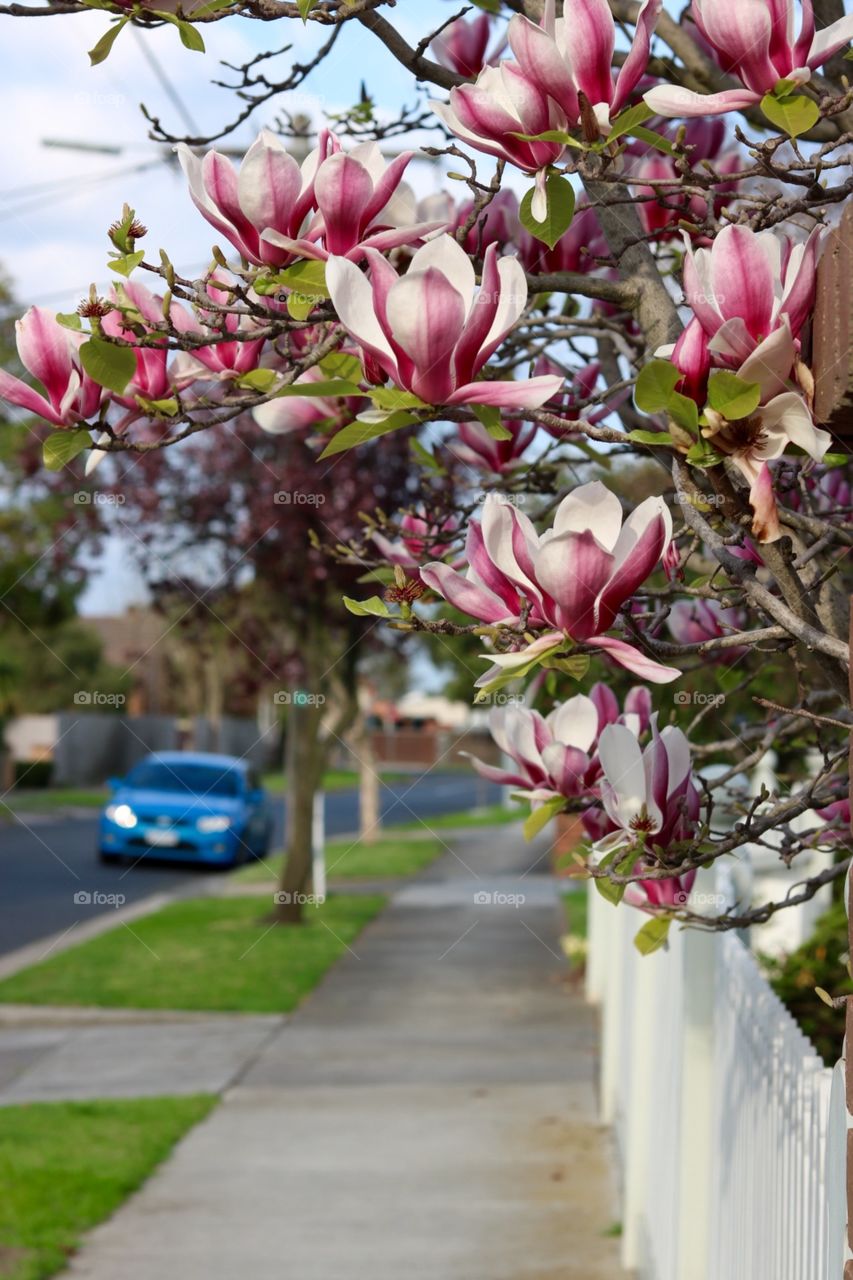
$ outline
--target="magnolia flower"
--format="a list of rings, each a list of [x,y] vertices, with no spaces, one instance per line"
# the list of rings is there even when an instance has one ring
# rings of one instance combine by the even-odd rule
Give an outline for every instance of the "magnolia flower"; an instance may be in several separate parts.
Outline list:
[[[0,398],[11,404],[25,409],[57,427],[71,427],[88,420],[98,412],[104,393],[103,389],[84,372],[77,351],[88,335],[62,326],[53,312],[34,306],[15,324],[18,355],[25,369],[43,385],[46,394],[42,395],[22,380],[0,369]]]
[[[211,372],[218,380],[229,381],[257,368],[265,343],[264,337],[254,340],[245,339],[241,340],[213,342],[209,345],[193,347],[191,351],[181,352],[180,372],[184,376],[192,375],[199,380],[209,379]],[[252,332],[255,323],[250,316],[235,314],[233,310],[216,311],[200,309],[198,318],[182,309],[177,322],[173,303],[172,318],[177,328],[187,335],[199,337]],[[222,275],[216,272],[206,281],[205,292],[212,302],[224,308],[230,306],[234,300]]]
[[[484,68],[473,85],[457,86],[451,89],[449,104],[431,100],[430,106],[452,133],[478,150],[505,160],[525,172],[537,175],[537,188],[532,207],[533,216],[541,221],[547,213],[544,180],[547,167],[559,161],[566,148],[559,142],[525,140],[521,135],[533,136],[552,130],[566,130],[569,121],[536,80],[529,78],[514,62],[504,61],[497,66]],[[516,17],[510,24],[517,21],[527,21]]]
[[[716,600],[701,599],[681,600],[673,604],[667,619],[667,626],[673,638],[677,643],[689,645],[698,644],[732,634],[733,630],[741,629],[745,621],[741,612],[736,610],[724,611]],[[734,646],[723,650],[712,650],[703,656],[706,661],[717,662],[731,662],[747,652],[746,646]]]
[[[699,817],[700,795],[693,781],[689,743],[683,732],[674,726],[668,726],[659,732],[653,717],[651,742],[643,749],[634,733],[626,726],[615,724],[604,727],[599,740],[598,751],[603,776],[600,783],[601,798],[606,812],[617,831],[603,843],[610,849],[631,845],[641,854],[654,856],[655,848],[665,853],[671,845],[690,839],[695,832]]]
[[[662,6],[662,0],[643,0],[639,8],[634,38],[614,81],[612,66],[615,43],[615,23],[607,0],[576,0],[564,9],[564,17],[556,18],[555,0],[546,0],[541,27],[519,14],[510,21],[508,33],[509,44],[524,74],[531,83],[538,85],[559,107],[573,127],[580,123],[583,98],[589,104],[600,132],[606,136],[610,131],[612,118],[628,104],[629,97],[646,71],[653,29]]]
[[[483,210],[463,241],[463,246],[470,255],[480,257],[488,246],[494,242],[499,251],[504,251],[510,243],[518,244],[521,231],[519,220],[519,207],[517,197],[509,188],[504,188],[497,193]],[[473,201],[462,202],[450,221],[449,230],[456,231],[468,222],[474,207]]]
[[[683,192],[684,176],[671,156],[650,150],[643,144],[636,159],[629,154],[626,176],[633,192],[642,197],[635,205],[644,229],[647,233],[655,233],[661,238],[673,236],[684,218],[702,224],[711,212],[717,216],[738,187],[736,182],[717,182],[710,193]],[[727,145],[729,140],[725,121],[714,119],[690,119],[685,128],[684,144],[688,151],[691,167],[698,169],[702,160],[712,161],[714,172],[719,175],[734,174],[742,167],[742,159],[737,149]]]
[[[327,286],[340,321],[360,346],[366,374],[373,382],[388,376],[396,386],[406,389],[428,404],[447,405],[472,403],[509,408],[537,408],[558,390],[562,380],[552,375],[520,381],[473,381],[521,315],[528,297],[524,272],[515,257],[498,258],[493,245],[485,253],[481,289],[477,291],[474,270],[467,255],[452,237],[444,235],[428,242],[414,254],[406,274],[400,278],[392,265],[374,250],[367,250],[370,279],[347,258],[331,257],[327,270]]]
[[[652,682],[669,682],[680,673],[653,661],[630,644],[606,635],[615,622],[618,611],[658,565],[672,538],[671,514],[660,497],[645,499],[624,522],[620,500],[598,481],[577,487],[562,500],[555,514],[553,527],[540,536],[525,515],[493,493],[486,498],[481,522],[470,521],[466,546],[469,567],[464,576],[438,561],[423,567],[422,580],[453,606],[485,623],[519,625],[525,613],[529,629],[551,628],[521,653],[490,655],[497,668],[509,670],[549,651],[568,639],[601,649],[621,665]],[[477,683],[488,684],[491,672]]]
[[[615,43],[615,26],[607,0],[574,0],[571,13],[557,20],[555,0],[546,0],[541,26],[518,14],[509,22],[508,41],[517,62],[506,61],[482,71],[475,84],[452,88],[448,105],[432,101],[431,106],[451,131],[480,151],[503,158],[525,171],[537,175],[537,187],[532,206],[533,217],[543,221],[547,210],[544,181],[547,167],[560,159],[565,148],[558,142],[526,141],[517,134],[534,135],[555,129],[565,131],[579,126],[586,102],[596,128],[604,135],[610,132],[611,117],[623,108],[646,69],[652,31],[663,0],[642,0],[632,46],[614,82],[611,68]]]
[[[471,19],[460,18],[450,23],[432,41],[431,49],[437,61],[445,67],[464,77],[474,78],[487,63],[493,62],[502,50],[504,41],[500,41],[492,53],[486,56],[491,35],[491,16],[483,12]]]
[[[401,192],[402,176],[414,153],[410,151],[396,155],[387,165],[376,142],[365,142],[347,153],[338,150],[319,163],[313,182],[313,193],[318,212],[302,236],[289,234],[272,227],[263,232],[264,240],[299,257],[327,260],[330,255],[341,255],[358,262],[369,248],[384,252],[400,246],[413,244],[445,227],[446,220],[417,222],[412,220],[413,200],[408,188]]]
[[[774,525],[767,524],[775,511],[770,474],[766,463],[779,457],[791,443],[819,462],[830,447],[831,438],[828,433],[815,427],[811,410],[801,393],[790,389],[789,377],[797,354],[787,315],[783,315],[781,325],[761,342],[736,370],[738,377],[747,383],[758,384],[761,396],[759,406],[752,415],[730,422],[709,406],[704,412],[708,423],[702,432],[718,452],[728,455],[751,485],[750,501],[756,511],[757,521],[752,530],[766,542],[779,536]],[[773,528],[775,532],[768,536],[767,528]]]
[[[558,795],[570,799],[589,793],[599,770],[593,753],[600,733],[606,723],[593,699],[579,693],[544,717],[536,711],[522,706],[495,707],[490,711],[489,726],[491,736],[502,752],[513,760],[516,769],[498,768],[470,756],[473,767],[480,776],[498,784],[515,787],[527,792],[533,809]]]
[[[795,37],[796,12],[794,0],[705,0],[693,0],[692,15],[701,34],[713,50],[723,70],[738,77],[745,87],[705,95],[677,86],[659,84],[644,94],[644,100],[658,114],[672,117],[713,115],[746,108],[757,103],[783,79],[801,84],[810,80],[811,72],[822,65],[853,38],[853,15],[844,16],[819,32],[815,32],[812,0],[803,0],[799,34]]]
[[[421,506],[417,512],[406,512],[399,523],[401,538],[394,543],[377,531],[371,534],[373,542],[389,564],[398,566],[416,572],[426,556],[443,554],[447,548],[447,544],[459,528],[456,516],[450,516],[439,523],[428,518]]]
[[[717,235],[710,248],[695,248],[686,234],[683,284],[686,300],[710,340],[710,350],[728,363],[744,361],[761,341],[779,327],[786,314],[794,337],[798,336],[814,305],[817,261],[821,245],[822,229],[816,228],[805,242],[794,246],[788,238],[773,231],[755,232],[743,226],[729,225]]]
[[[176,148],[183,171],[188,181],[191,199],[207,221],[233,245],[244,258],[257,265],[281,266],[292,260],[292,253],[283,250],[265,236],[269,230],[297,238],[307,217],[314,206],[313,183],[318,163],[333,151],[336,144],[329,132],[322,133],[319,146],[299,166],[271,131],[264,129],[248,149],[237,174],[230,160],[214,150],[207,152],[202,161],[185,143]]]
[[[252,416],[257,425],[270,434],[277,435],[306,430],[323,425],[327,431],[349,424],[367,402],[365,398],[306,396],[275,397],[253,408]],[[307,385],[327,381],[327,376],[315,365],[296,378],[296,385]]]
[[[457,438],[448,445],[449,451],[460,461],[479,470],[500,475],[510,471],[521,463],[526,450],[536,436],[538,428],[536,423],[512,420],[502,424],[510,433],[510,438],[505,440],[495,439],[480,422],[466,422],[456,425]]]

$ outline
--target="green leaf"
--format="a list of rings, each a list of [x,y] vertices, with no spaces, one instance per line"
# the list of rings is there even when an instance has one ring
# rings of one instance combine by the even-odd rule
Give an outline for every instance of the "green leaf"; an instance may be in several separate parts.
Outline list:
[[[620,113],[611,123],[611,130],[606,139],[606,144],[612,143],[625,134],[632,133],[634,129],[642,125],[653,116],[654,112],[646,103],[642,101]]]
[[[279,375],[275,370],[264,368],[259,368],[250,371],[236,379],[236,383],[239,387],[263,393],[269,392],[278,379]]]
[[[130,14],[121,18],[109,28],[88,53],[91,67],[97,65],[106,60],[119,33],[130,19]]]
[[[412,409],[429,407],[421,399],[412,393],[395,387],[373,387],[367,393],[377,408],[392,411],[400,409]]]
[[[286,289],[302,294],[313,296],[313,306],[330,296],[325,280],[326,263],[308,258],[280,271],[263,273],[257,276],[253,282],[253,287],[257,293],[263,296]]]
[[[144,251],[140,250],[135,252],[109,259],[107,264],[109,268],[121,274],[128,278],[133,271],[144,259],[145,255]]]
[[[431,452],[425,448],[423,444],[416,438],[410,439],[410,450],[417,461],[438,475],[442,475],[446,474],[445,469],[439,462]]]
[[[492,439],[503,441],[512,440],[512,433],[501,421],[500,409],[496,406],[478,405],[469,405]]]
[[[172,13],[154,10],[153,12],[156,16],[173,25],[178,29],[179,36],[183,45],[192,51],[205,52],[205,45],[200,31],[192,24]]]
[[[487,700],[491,694],[516,681],[522,679],[538,666],[543,665],[560,649],[564,646],[565,641],[561,638],[550,648],[532,657],[528,661],[515,666],[499,670],[498,674],[487,684],[479,688],[475,696],[475,704]],[[491,658],[491,655],[480,655],[485,658]]]
[[[386,617],[393,616],[390,611],[386,602],[379,597],[374,596],[363,601],[357,601],[344,595],[343,602],[349,612],[357,616],[367,616]]]
[[[79,349],[80,359],[85,372],[98,384],[119,395],[123,393],[136,372],[136,356],[133,348],[116,345],[94,337],[83,344]]]
[[[667,410],[676,387],[682,376],[680,372],[669,360],[654,359],[643,366],[637,378],[634,395],[636,406],[643,412],[651,414]]]
[[[73,430],[62,430],[51,433],[43,442],[43,461],[46,468],[51,471],[59,471],[85,449],[91,446],[91,437],[88,430],[80,428]]]
[[[618,906],[622,901],[627,886],[624,884],[615,884],[607,878],[599,877],[594,877],[593,882],[598,893],[607,901],[614,905]]]
[[[201,33],[196,26],[180,18],[176,24],[178,28],[180,38],[183,45],[189,50],[201,52],[205,52],[205,45]]]
[[[524,822],[523,833],[525,841],[529,842],[543,829],[554,816],[565,808],[565,799],[561,796],[557,796],[550,799],[540,806],[532,810]]]
[[[641,126],[634,126],[631,131],[634,137],[655,149],[670,155],[674,154],[675,148],[673,142],[664,136],[656,132],[645,128]]]
[[[302,397],[329,397],[363,395],[360,388],[343,379],[335,379],[321,382],[296,382],[280,388],[276,391],[274,398],[297,396]]]
[[[63,327],[76,331],[82,331],[82,325],[81,317],[76,313],[57,313],[56,318],[58,323]]]
[[[333,379],[339,378],[358,383],[362,377],[362,369],[360,360],[354,356],[339,351],[331,353],[322,360],[319,365],[320,370],[328,377]]]
[[[641,955],[648,955],[656,951],[665,945],[671,924],[671,917],[661,915],[649,920],[638,932],[634,939],[634,945]]]
[[[558,670],[577,680],[581,679],[586,675],[590,665],[590,655],[582,653],[578,653],[565,657],[558,657],[550,658],[545,665],[550,669]]]
[[[835,1008],[832,997],[822,987],[816,986],[814,989],[815,993],[824,1004],[833,1009]]]
[[[695,401],[680,393],[674,391],[667,407],[668,416],[679,426],[691,434],[695,435],[698,429],[698,408]]]
[[[642,430],[633,430],[628,433],[628,439],[634,442],[654,446],[673,446],[674,442],[670,433],[663,431],[657,432]]]
[[[777,97],[775,92],[765,95],[761,102],[761,108],[764,115],[776,128],[794,138],[811,130],[821,117],[818,105],[811,99],[802,94]]]
[[[360,445],[390,432],[412,424],[418,420],[414,415],[405,411],[399,411],[379,422],[367,423],[356,420],[340,430],[333,436],[319,457],[321,460]]]
[[[722,457],[710,444],[705,438],[700,438],[690,449],[686,456],[686,461],[691,465],[704,469],[717,465],[723,461]]]
[[[293,291],[288,294],[286,304],[288,313],[293,320],[302,321],[307,319],[318,304],[315,295]]]
[[[748,417],[756,411],[761,398],[761,389],[758,383],[751,383],[726,370],[716,370],[711,372],[708,384],[708,400],[711,407],[728,421],[734,421]]]
[[[298,8],[300,16],[305,24],[307,23],[307,19],[310,12],[313,7],[314,0],[298,0]]]
[[[546,217],[541,223],[533,217],[531,209],[535,188],[529,190],[522,200],[519,213],[521,223],[533,236],[547,244],[549,248],[553,248],[571,224],[575,208],[575,194],[571,183],[564,177],[558,174],[549,174],[546,179]]]
[[[138,404],[147,412],[168,417],[173,417],[179,412],[179,403],[176,397],[170,397],[153,400],[149,400],[141,396],[137,396],[136,399]]]

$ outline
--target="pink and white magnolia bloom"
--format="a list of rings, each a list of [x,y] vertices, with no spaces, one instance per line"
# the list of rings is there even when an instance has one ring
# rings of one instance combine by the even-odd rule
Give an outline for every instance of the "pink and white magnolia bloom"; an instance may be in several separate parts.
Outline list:
[[[376,547],[389,563],[417,573],[425,557],[445,554],[458,529],[458,519],[451,515],[439,523],[429,519],[424,509],[420,507],[416,512],[406,512],[399,523],[401,538],[393,542],[380,532],[373,532],[371,536]]]
[[[699,598],[679,601],[673,604],[667,619],[667,626],[674,640],[678,643],[687,645],[698,644],[729,635],[745,626],[745,617],[740,610],[723,610],[717,601]],[[723,663],[732,662],[747,652],[746,646],[734,646],[723,650],[712,650],[702,656],[704,661]]]
[[[520,420],[511,420],[502,424],[510,433],[510,438],[505,440],[495,439],[480,422],[461,423],[457,424],[455,439],[449,443],[448,450],[458,461],[484,472],[500,475],[510,472],[522,464],[525,452],[536,436],[538,429],[537,423]]]
[[[743,362],[765,338],[780,327],[786,315],[793,335],[796,339],[813,309],[817,266],[823,231],[816,227],[806,241],[795,245],[787,237],[774,231],[755,232],[744,226],[728,225],[715,238],[710,248],[695,248],[686,233],[683,284],[686,300],[710,341],[710,350],[728,364]]]
[[[377,143],[365,142],[346,152],[338,149],[319,163],[313,182],[313,193],[317,211],[302,235],[292,235],[272,227],[261,233],[264,240],[298,257],[325,261],[333,254],[360,261],[368,247],[383,252],[405,245],[412,245],[446,227],[446,220],[416,222],[409,215],[414,202],[409,190],[402,182],[403,174],[414,154],[410,151],[399,154],[387,164]]]
[[[471,763],[480,776],[490,781],[526,792],[533,809],[558,796],[572,799],[590,793],[599,771],[595,748],[601,731],[607,722],[593,698],[578,694],[544,717],[537,711],[517,705],[492,708],[489,718],[489,730],[496,744],[515,764],[515,769],[492,766],[472,756]]]
[[[625,641],[605,635],[615,624],[617,613],[659,564],[672,538],[672,520],[662,498],[646,498],[625,521],[619,499],[598,481],[573,489],[557,507],[552,528],[539,535],[527,516],[493,493],[484,502],[482,520],[469,522],[466,549],[469,566],[464,575],[438,561],[424,567],[421,580],[459,610],[486,623],[518,625],[528,605],[527,625],[531,630],[550,629],[518,654],[490,655],[497,668],[511,669],[568,639],[602,650],[622,666],[651,682],[670,682],[681,673],[656,662]],[[492,677],[489,672],[476,683],[486,685]]]
[[[444,28],[432,41],[431,48],[433,55],[440,64],[464,77],[473,78],[488,64],[493,63],[502,50],[505,41],[500,39],[491,53],[488,52],[492,31],[492,18],[486,11],[470,19],[459,18]]]
[[[626,726],[615,724],[604,727],[599,740],[598,751],[602,772],[600,787],[602,803],[617,831],[602,842],[601,851],[633,845],[639,854],[653,854],[653,846],[665,853],[671,845],[690,839],[695,833],[700,815],[700,794],[693,780],[689,742],[683,732],[675,726],[667,726],[660,732],[653,716],[651,742],[643,749],[636,735]]]
[[[358,412],[369,404],[366,398],[347,397],[295,396],[274,397],[252,409],[252,416],[257,425],[269,434],[282,435],[323,426],[325,434],[350,423]],[[314,365],[296,379],[296,386],[328,381],[327,377],[320,368]]]
[[[78,350],[89,335],[61,326],[53,312],[34,306],[15,324],[18,355],[25,369],[43,385],[46,395],[41,394],[25,382],[4,370],[0,370],[0,398],[10,404],[24,409],[56,427],[72,427],[89,420],[99,411],[105,391],[85,373],[79,359]]]
[[[702,432],[719,451],[729,456],[753,487],[761,480],[764,464],[781,456],[789,444],[796,445],[816,461],[821,461],[831,443],[831,435],[815,426],[812,413],[803,395],[791,388],[789,379],[797,354],[787,315],[783,315],[782,322],[736,369],[737,376],[747,383],[758,384],[761,395],[759,406],[753,415],[729,423],[709,406],[705,412],[709,424]]]
[[[319,146],[299,165],[289,154],[279,139],[264,128],[248,149],[237,173],[230,160],[214,150],[208,151],[202,160],[186,144],[178,144],[176,150],[189,187],[191,199],[206,220],[230,242],[244,258],[256,265],[282,266],[291,261],[293,255],[264,237],[269,230],[298,238],[309,212],[315,207],[313,185],[318,163],[333,151],[335,144],[329,132],[322,133]]]
[[[511,409],[538,408],[561,387],[561,379],[550,375],[521,381],[473,381],[516,323],[528,299],[524,271],[514,256],[498,259],[494,244],[485,253],[481,288],[477,290],[474,269],[467,255],[453,238],[444,234],[426,243],[414,255],[406,273],[400,278],[392,265],[375,250],[367,250],[370,278],[346,258],[332,257],[327,266],[327,287],[341,323],[360,346],[366,376],[375,382],[386,377],[431,405],[479,404]]]
[[[573,0],[571,12],[557,19],[555,0],[546,0],[541,26],[518,14],[509,23],[508,42],[516,60],[483,69],[474,84],[452,88],[449,103],[431,102],[432,108],[455,135],[479,150],[505,159],[520,169],[537,175],[537,187],[532,206],[533,216],[542,221],[546,212],[544,181],[546,168],[560,159],[566,149],[558,142],[525,140],[517,134],[535,135],[552,130],[570,131],[580,124],[585,98],[600,134],[610,132],[611,118],[623,108],[646,70],[653,28],[663,0],[642,0],[632,46],[614,81],[612,67],[616,28],[607,0]]]
[[[575,0],[564,8],[564,15],[557,19],[555,0],[546,0],[541,26],[518,14],[510,21],[508,33],[509,44],[522,71],[532,84],[537,84],[557,104],[573,128],[581,120],[581,98],[585,98],[592,110],[600,133],[606,136],[610,131],[612,118],[628,105],[629,98],[646,71],[653,30],[662,6],[662,0],[645,0],[640,4],[634,36],[629,50],[615,78],[612,68],[616,30],[608,0]]]
[[[802,0],[799,33],[796,32],[796,0],[705,0],[693,0],[692,15],[701,34],[713,50],[722,69],[740,79],[744,87],[705,95],[677,86],[657,85],[644,94],[644,100],[658,114],[671,117],[707,116],[745,109],[758,102],[782,80],[804,83],[810,79],[811,74],[853,38],[853,15],[845,16],[816,33],[812,0]]]
[[[544,140],[528,140],[520,135],[534,136],[552,130],[567,130],[569,123],[562,111],[537,82],[526,75],[516,63],[503,60],[498,66],[484,68],[473,85],[461,85],[451,89],[449,102],[430,101],[430,106],[451,132],[477,150],[507,161],[524,172],[537,175],[537,188],[532,207],[533,216],[542,221],[547,211],[544,183],[546,169],[560,160],[566,149],[562,143]]]
[[[594,257],[608,255],[608,249],[595,210],[581,200],[578,205],[570,227],[551,249],[542,241],[535,238],[524,228],[520,228],[516,240],[519,256],[527,271],[532,273],[573,272],[590,272],[595,269]]]
[[[242,160],[238,174],[229,160],[213,150],[200,159],[183,143],[177,149],[193,201],[201,213],[249,261],[257,265],[283,266],[298,258],[326,259],[332,253],[359,259],[367,246],[383,250],[415,242],[445,226],[443,222],[410,223],[399,226],[383,216],[398,191],[412,152],[402,153],[387,164],[375,142],[364,143],[345,154],[333,134],[323,130],[318,146],[299,166],[272,132],[263,129]]]

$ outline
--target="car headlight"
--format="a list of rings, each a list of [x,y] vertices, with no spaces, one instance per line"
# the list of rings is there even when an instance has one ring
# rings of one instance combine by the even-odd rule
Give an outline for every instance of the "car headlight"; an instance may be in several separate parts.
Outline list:
[[[231,826],[231,819],[223,815],[213,815],[197,819],[196,825],[198,830],[203,833],[218,833],[226,831]]]
[[[136,815],[130,806],[126,804],[113,804],[106,808],[106,817],[122,829],[133,829],[137,824],[138,820]]]

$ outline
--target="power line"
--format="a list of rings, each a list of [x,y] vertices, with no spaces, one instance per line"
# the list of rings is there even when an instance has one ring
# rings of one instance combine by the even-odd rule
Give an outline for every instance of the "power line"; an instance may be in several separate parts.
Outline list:
[[[197,136],[199,132],[198,126],[151,48],[149,43],[142,35],[139,29],[134,25],[131,29],[145,59],[162,88],[187,127],[191,135]]]

